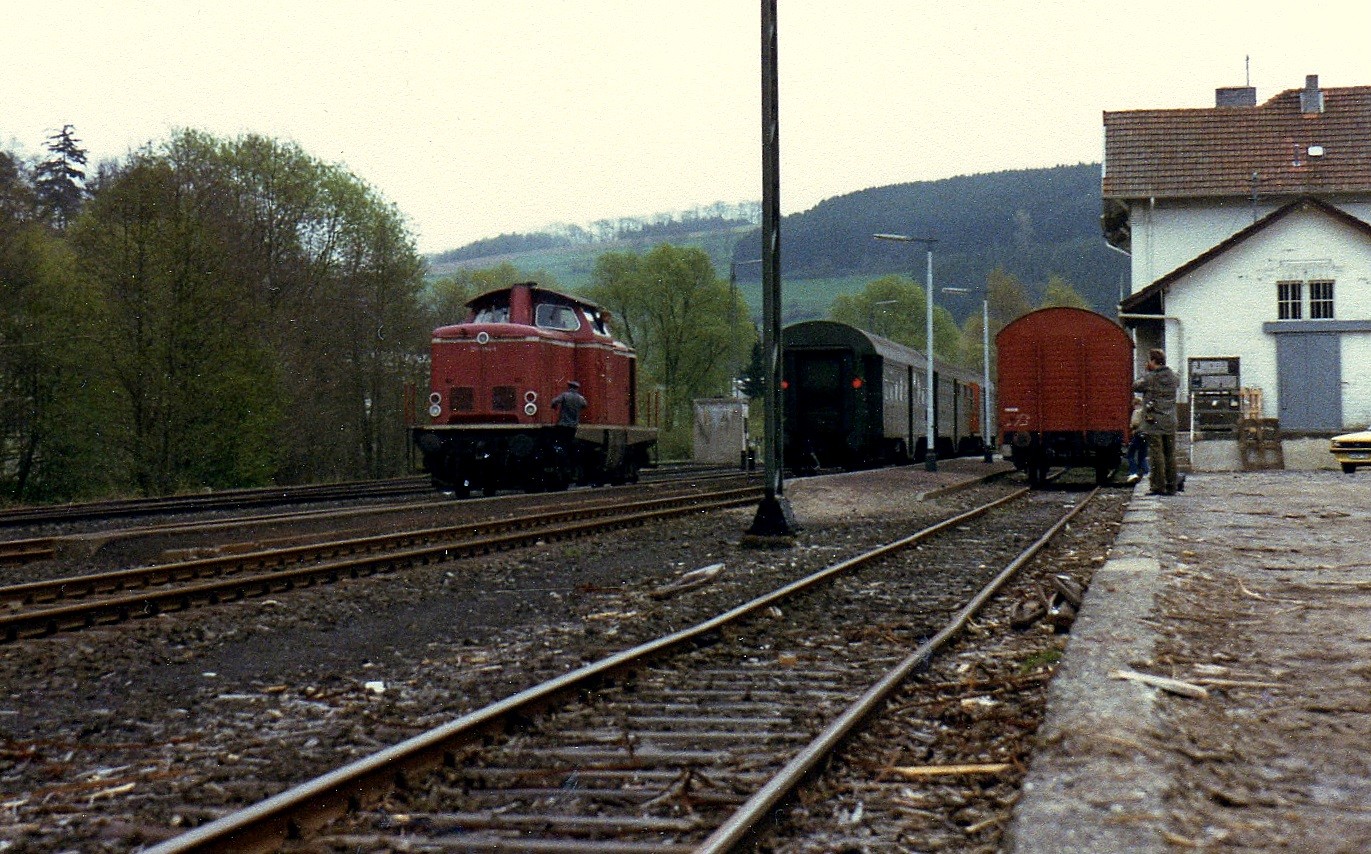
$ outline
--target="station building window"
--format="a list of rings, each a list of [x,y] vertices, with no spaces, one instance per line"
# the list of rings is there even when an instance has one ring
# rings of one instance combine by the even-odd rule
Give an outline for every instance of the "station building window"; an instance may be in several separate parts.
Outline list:
[[[1312,320],[1335,318],[1334,289],[1334,280],[1320,280],[1300,281],[1290,280],[1277,282],[1277,304],[1279,320],[1299,320],[1307,317]],[[1306,292],[1308,301],[1307,313],[1305,309]]]
[[[1302,318],[1303,289],[1303,282],[1297,281],[1283,281],[1277,283],[1278,297],[1278,320],[1296,320]]]
[[[1318,280],[1309,282],[1309,292],[1310,308],[1309,315],[1311,319],[1334,319],[1334,282],[1330,280]]]

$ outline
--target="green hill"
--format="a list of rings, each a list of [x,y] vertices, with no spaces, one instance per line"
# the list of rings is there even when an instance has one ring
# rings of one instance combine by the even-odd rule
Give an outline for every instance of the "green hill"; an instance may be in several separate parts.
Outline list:
[[[866,189],[826,200],[808,211],[784,217],[781,232],[783,308],[786,321],[823,316],[835,295],[860,290],[868,281],[895,272],[924,281],[925,259],[921,246],[874,240],[874,233],[901,233],[934,238],[934,286],[980,288],[989,272],[999,265],[1022,280],[1035,300],[1040,298],[1050,275],[1062,276],[1100,312],[1112,315],[1127,277],[1128,259],[1106,247],[1099,230],[1099,164],[1080,164],[1041,169],[1008,171]],[[488,267],[507,262],[526,272],[550,274],[563,289],[578,290],[589,284],[596,258],[606,251],[641,251],[662,242],[701,247],[713,259],[721,277],[727,277],[729,260],[746,261],[760,257],[760,231],[735,218],[719,216],[648,225],[614,239],[591,239],[583,232],[566,235],[504,235],[430,258],[431,275],[441,275],[458,267]],[[761,299],[758,264],[739,266],[739,288],[755,311],[760,313]],[[959,320],[979,307],[979,297],[939,294],[939,303],[948,306]]]

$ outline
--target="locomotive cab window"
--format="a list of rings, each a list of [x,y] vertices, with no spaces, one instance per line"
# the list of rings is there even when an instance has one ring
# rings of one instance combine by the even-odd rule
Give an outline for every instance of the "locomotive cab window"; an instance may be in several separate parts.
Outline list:
[[[599,336],[608,338],[612,336],[608,321],[608,313],[596,310],[587,309],[586,314],[594,333]]]
[[[566,331],[577,331],[581,325],[574,308],[564,305],[544,303],[537,306],[535,316],[535,325],[542,328]]]
[[[487,305],[476,310],[472,319],[471,323],[508,323],[510,311],[508,303],[496,303]]]

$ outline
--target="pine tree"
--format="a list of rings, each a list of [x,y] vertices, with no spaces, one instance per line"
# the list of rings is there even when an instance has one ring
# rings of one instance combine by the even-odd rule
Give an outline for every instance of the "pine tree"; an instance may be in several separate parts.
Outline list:
[[[49,137],[47,149],[51,156],[36,167],[34,184],[42,214],[55,229],[62,230],[78,215],[85,197],[83,184],[85,177],[84,167],[87,162],[86,150],[79,147],[80,140],[74,138],[74,127],[66,123],[61,131]]]
[[[761,342],[753,342],[749,362],[742,372],[740,387],[743,393],[750,399],[757,399],[764,396],[767,382],[767,371]]]

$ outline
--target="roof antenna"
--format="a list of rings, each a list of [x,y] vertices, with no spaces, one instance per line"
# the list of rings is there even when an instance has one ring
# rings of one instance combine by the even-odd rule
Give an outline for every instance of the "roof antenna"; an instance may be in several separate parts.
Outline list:
[[[1245,56],[1245,78],[1246,76],[1245,86],[1250,88],[1251,84],[1250,75],[1250,54]]]

